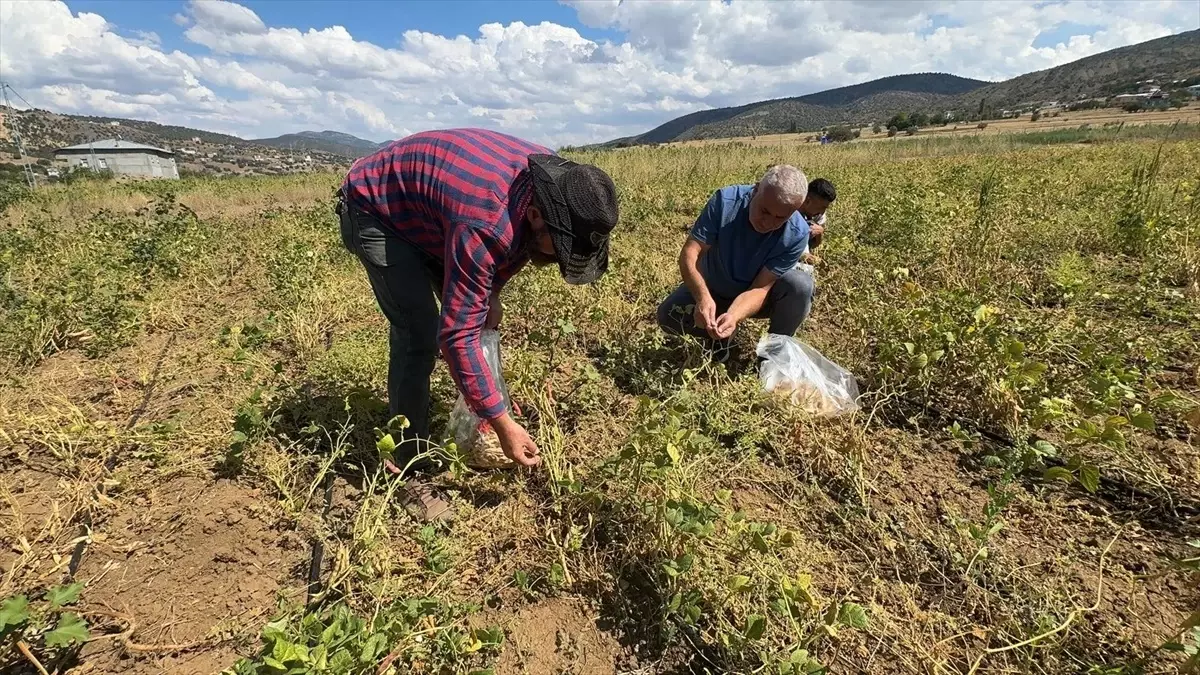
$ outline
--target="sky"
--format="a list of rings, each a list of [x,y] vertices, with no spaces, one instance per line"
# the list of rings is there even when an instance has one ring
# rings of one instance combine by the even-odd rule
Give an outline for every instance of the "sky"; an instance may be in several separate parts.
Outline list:
[[[32,105],[57,112],[128,117],[257,138],[304,130],[334,129],[381,142],[427,129],[467,126],[495,129],[554,147],[600,141],[639,133],[688,112],[814,92],[897,74],[936,71],[987,80],[999,80],[1065,63],[1099,52],[1200,27],[1198,0],[938,0],[512,0],[359,1],[251,0],[0,0],[0,77]]]

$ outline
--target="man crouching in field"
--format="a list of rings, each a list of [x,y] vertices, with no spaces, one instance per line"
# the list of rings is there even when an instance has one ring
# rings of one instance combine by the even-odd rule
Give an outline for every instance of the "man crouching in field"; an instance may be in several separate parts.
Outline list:
[[[419,133],[393,142],[354,163],[341,188],[338,207],[343,244],[361,260],[380,308],[390,323],[388,394],[390,415],[404,415],[411,424],[406,442],[396,449],[397,464],[406,465],[428,438],[430,377],[439,348],[465,401],[479,417],[490,421],[506,456],[524,467],[539,464],[539,449],[527,431],[506,412],[503,396],[487,367],[480,340],[481,330],[498,326],[503,316],[498,294],[504,285],[530,260],[536,267],[555,262],[568,284],[590,284],[608,269],[609,234],[618,221],[617,197],[612,179],[599,168],[562,159],[545,147],[499,133],[477,129],[452,129]],[[450,515],[448,501],[423,480],[408,480],[404,505],[416,516],[430,521]]]
[[[657,311],[658,324],[671,334],[686,333],[713,341],[718,361],[727,359],[729,340],[740,322],[748,318],[770,318],[769,332],[792,336],[809,313],[812,293],[812,276],[796,267],[809,239],[809,225],[799,210],[807,195],[808,185],[804,172],[790,165],[771,166],[756,185],[733,185],[716,190],[697,219],[678,257],[683,283],[662,302]]]
[[[825,178],[818,178],[809,183],[806,199],[799,210],[809,225],[809,234],[808,243],[802,257],[803,262],[813,265],[820,263],[820,258],[816,256],[815,250],[822,242],[827,220],[827,211],[836,199],[836,190],[834,184]]]

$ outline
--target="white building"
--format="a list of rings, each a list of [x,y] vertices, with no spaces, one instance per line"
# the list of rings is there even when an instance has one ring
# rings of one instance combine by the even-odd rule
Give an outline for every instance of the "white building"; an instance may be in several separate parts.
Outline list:
[[[66,162],[71,169],[78,167],[99,171],[109,170],[114,174],[141,177],[179,179],[174,153],[162,148],[116,139],[107,139],[60,148],[55,151],[55,159]]]

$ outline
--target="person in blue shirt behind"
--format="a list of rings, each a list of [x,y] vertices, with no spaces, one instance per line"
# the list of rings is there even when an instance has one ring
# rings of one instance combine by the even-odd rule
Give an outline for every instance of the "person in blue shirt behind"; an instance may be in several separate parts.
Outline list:
[[[657,321],[664,331],[673,334],[688,334],[711,340],[720,360],[727,358],[729,341],[740,323],[747,318],[769,318],[769,332],[792,336],[807,316],[810,308],[813,288],[811,275],[796,266],[809,243],[809,224],[800,209],[807,195],[808,182],[802,170],[790,165],[771,166],[756,185],[727,185],[714,193],[692,227],[678,258],[683,283],[658,306]]]

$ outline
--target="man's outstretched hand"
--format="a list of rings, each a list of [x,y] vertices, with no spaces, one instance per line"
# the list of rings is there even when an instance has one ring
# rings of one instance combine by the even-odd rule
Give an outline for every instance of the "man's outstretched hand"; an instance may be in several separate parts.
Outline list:
[[[521,466],[532,467],[541,463],[540,451],[530,435],[521,425],[506,414],[490,423],[496,432],[505,455]]]

